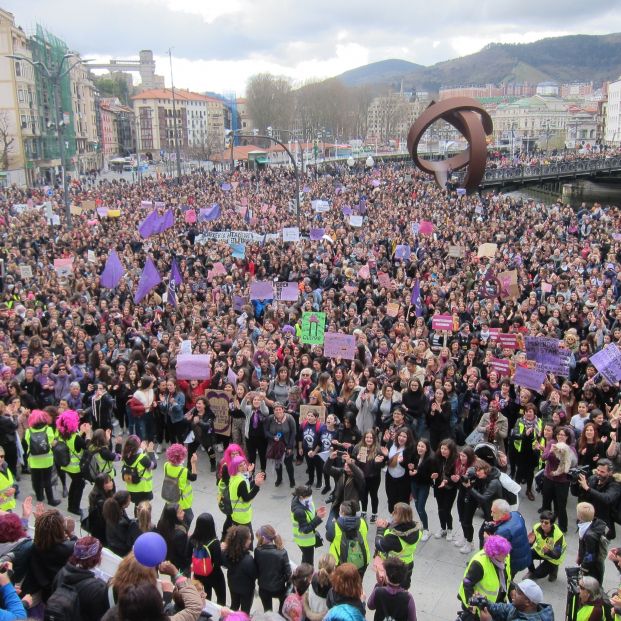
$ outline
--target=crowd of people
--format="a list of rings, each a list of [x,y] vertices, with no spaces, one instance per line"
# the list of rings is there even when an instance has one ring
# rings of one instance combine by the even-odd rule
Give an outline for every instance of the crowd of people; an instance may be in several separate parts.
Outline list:
[[[71,185],[72,227],[65,222],[59,188],[4,189],[0,197],[3,271],[0,316],[0,488],[2,566],[0,587],[6,619],[21,618],[78,596],[82,618],[130,621],[150,607],[154,619],[197,620],[208,598],[228,611],[252,611],[256,587],[264,611],[275,609],[290,620],[352,619],[375,609],[375,619],[417,619],[410,589],[417,545],[432,537],[454,543],[470,560],[457,596],[462,618],[511,619],[524,611],[546,621],[554,617],[536,581],[557,579],[574,519],[566,510],[570,494],[578,497],[579,595],[585,621],[621,603],[600,593],[608,542],[614,540],[620,493],[619,384],[606,382],[590,360],[597,351],[621,341],[620,209],[601,205],[579,210],[496,194],[466,196],[440,188],[405,164],[392,164],[305,177],[301,186],[300,241],[282,243],[281,230],[297,224],[292,173],[281,168],[221,175],[202,171],[179,179],[145,178],[138,183],[107,181]],[[526,336],[555,338],[569,354],[567,376],[547,373],[538,388],[515,384],[516,369],[533,367],[523,348]],[[290,514],[295,550],[286,550],[267,516],[255,515],[253,501],[264,487],[289,485],[292,495]],[[325,330],[355,336],[355,349],[340,357],[326,357],[323,345],[303,342],[303,313],[325,313]],[[166,543],[166,560],[157,567],[143,567],[132,551],[141,535],[157,532]],[[295,282],[298,300],[251,299],[253,281]],[[138,228],[153,209],[174,214],[172,227],[144,238]],[[23,529],[33,507],[29,500],[20,521],[16,499],[29,476],[37,507],[33,538]],[[104,547],[123,558],[109,585],[94,574]],[[209,357],[209,369],[178,378],[177,359],[190,353]],[[115,287],[104,286],[99,279],[114,249],[125,272]],[[195,506],[191,483],[208,480],[218,507]],[[149,258],[161,275],[137,304],[133,299]],[[518,501],[539,504],[540,521],[528,527],[517,510]],[[378,576],[375,590],[363,599],[362,578],[370,565]],[[214,239],[210,231],[253,231],[256,238]],[[511,290],[495,286],[497,273],[515,272]],[[154,494],[167,503],[160,516],[151,515]],[[180,274],[174,290],[168,278],[174,259]],[[437,512],[441,528],[431,533],[429,511]],[[153,489],[154,469],[163,471],[162,489]],[[218,533],[213,514],[220,511],[225,527]],[[475,542],[476,511],[485,517]],[[74,519],[90,536],[77,539]],[[384,486],[388,505],[380,508],[380,487]],[[289,554],[303,560],[292,572]],[[482,244],[496,244],[492,252],[479,253]],[[435,315],[450,316],[440,330]],[[515,335],[511,346],[499,334]],[[66,501],[67,518],[56,509]]]

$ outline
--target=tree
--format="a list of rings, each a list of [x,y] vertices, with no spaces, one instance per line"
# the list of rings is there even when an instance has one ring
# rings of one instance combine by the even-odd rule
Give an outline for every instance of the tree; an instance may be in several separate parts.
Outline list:
[[[293,101],[290,81],[285,77],[281,77],[266,73],[262,73],[250,77],[247,83],[246,94],[248,110],[255,126],[262,132],[266,131],[267,127],[287,128],[291,125],[293,106]]]
[[[130,105],[130,89],[126,80],[120,74],[107,74],[109,75],[97,76],[92,76],[92,79],[95,86],[101,97],[106,98],[110,98],[117,97],[123,105]]]
[[[9,155],[13,150],[13,146],[15,142],[15,137],[11,132],[9,128],[9,121],[7,111],[0,113],[0,170],[7,170],[9,167]]]

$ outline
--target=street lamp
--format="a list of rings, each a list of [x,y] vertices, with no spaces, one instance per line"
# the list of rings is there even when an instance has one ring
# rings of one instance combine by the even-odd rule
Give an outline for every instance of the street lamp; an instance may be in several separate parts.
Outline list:
[[[68,230],[72,230],[72,222],[71,213],[68,196],[68,188],[65,161],[65,144],[62,134],[62,128],[65,122],[60,120],[59,97],[60,80],[68,74],[73,68],[82,63],[90,62],[90,60],[79,60],[63,71],[63,65],[66,60],[77,55],[70,52],[64,55],[53,73],[42,61],[34,61],[22,55],[6,55],[7,58],[17,61],[25,61],[37,69],[43,71],[52,84],[53,88],[53,102],[55,114],[55,124],[61,165],[63,184],[63,198],[65,210],[65,216]]]
[[[263,135],[253,132],[253,134],[243,134],[239,132],[244,130],[227,130],[227,135],[231,137],[231,145],[233,142],[234,135],[243,138],[258,138],[271,141],[281,146],[285,150],[293,165],[296,182],[296,198],[297,220],[297,226],[299,230],[301,221],[300,212],[300,185],[299,170],[296,161],[291,152],[284,143],[270,135]]]
[[[296,143],[300,154],[301,154],[301,171],[303,176],[305,173],[305,169],[304,160],[305,152],[297,136],[297,133],[292,130],[275,129],[270,126],[266,128],[269,137],[273,133],[277,133],[277,135],[284,133],[289,134]]]

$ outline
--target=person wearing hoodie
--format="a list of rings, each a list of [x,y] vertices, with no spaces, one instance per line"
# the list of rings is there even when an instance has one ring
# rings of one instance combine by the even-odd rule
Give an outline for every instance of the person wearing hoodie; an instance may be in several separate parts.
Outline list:
[[[413,518],[412,510],[409,504],[403,503],[397,503],[393,510],[391,522],[381,519],[377,521],[377,532],[375,540],[375,553],[384,559],[395,557],[402,561],[406,570],[401,585],[407,591],[410,587],[416,548],[422,537],[422,532]]]
[[[314,565],[314,551],[317,544],[321,542],[321,536],[316,532],[318,527],[326,516],[327,510],[324,505],[315,510],[314,503],[312,497],[312,489],[310,485],[300,485],[295,488],[291,505],[291,516],[293,528],[293,535],[294,541],[298,546],[302,553],[302,562]]]
[[[279,613],[287,594],[287,589],[291,580],[291,567],[288,555],[281,537],[271,525],[263,525],[256,532],[257,546],[254,555],[254,559],[257,569],[259,595],[265,612],[273,611],[273,598],[279,599]]]
[[[532,621],[554,621],[554,613],[552,607],[548,604],[543,603],[543,593],[541,589],[533,580],[525,579],[515,586],[510,595],[511,603],[491,603],[480,611],[479,615],[480,621],[512,621],[518,619]]]
[[[58,589],[61,584],[74,588],[77,592],[80,605],[80,618],[74,621],[100,621],[109,608],[108,588],[104,581],[96,577],[93,570],[101,563],[102,545],[100,541],[94,537],[88,536],[77,540],[75,544],[72,556],[68,559],[67,563],[60,571],[54,580],[53,585],[54,590]],[[51,602],[47,601],[49,607]]]
[[[383,621],[387,619],[394,619],[394,621],[416,621],[416,609],[414,600],[407,587],[403,587],[408,571],[406,565],[398,557],[384,559],[381,563],[375,565],[376,573],[376,584],[367,602],[369,610],[375,610],[374,621]]]
[[[595,517],[595,510],[592,504],[583,502],[577,504],[576,509],[578,524],[579,545],[578,549],[577,562],[581,569],[584,576],[590,576],[594,578],[601,584],[603,583],[606,555],[605,546],[601,545],[603,539],[607,530],[607,526],[604,521]]]
[[[409,381],[407,390],[402,393],[402,402],[401,406],[405,412],[413,421],[413,431],[416,438],[420,438],[425,427],[425,415],[429,407],[429,402],[423,391],[423,387],[418,379],[412,377]]]
[[[368,527],[365,520],[357,516],[359,506],[357,502],[351,501],[346,501],[341,504],[339,517],[334,523],[334,534],[333,538],[327,535],[331,543],[329,551],[338,566],[346,563],[353,564],[357,569],[362,579],[371,557],[367,539]]]

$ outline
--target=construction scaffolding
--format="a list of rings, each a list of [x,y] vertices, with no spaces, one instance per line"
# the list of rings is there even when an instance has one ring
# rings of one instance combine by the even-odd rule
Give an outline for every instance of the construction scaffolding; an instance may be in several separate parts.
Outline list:
[[[35,74],[39,124],[41,131],[39,152],[43,154],[43,159],[50,160],[60,160],[56,123],[56,112],[54,108],[54,96],[55,80],[53,76],[57,76],[68,68],[68,60],[63,61],[63,57],[70,51],[65,42],[50,33],[37,23],[36,34],[30,38],[31,51],[34,62],[40,62],[47,67],[52,77],[50,77],[42,67],[38,67]],[[71,78],[69,72],[58,80],[58,88],[57,93],[62,125],[62,136],[65,142],[65,165],[67,170],[73,169],[77,149],[71,87]]]
[[[224,95],[224,101],[229,113],[230,117],[230,129],[234,132],[240,129],[239,118],[237,107],[237,100],[235,92],[229,92]],[[234,146],[239,146],[241,143],[241,139],[234,134]]]

